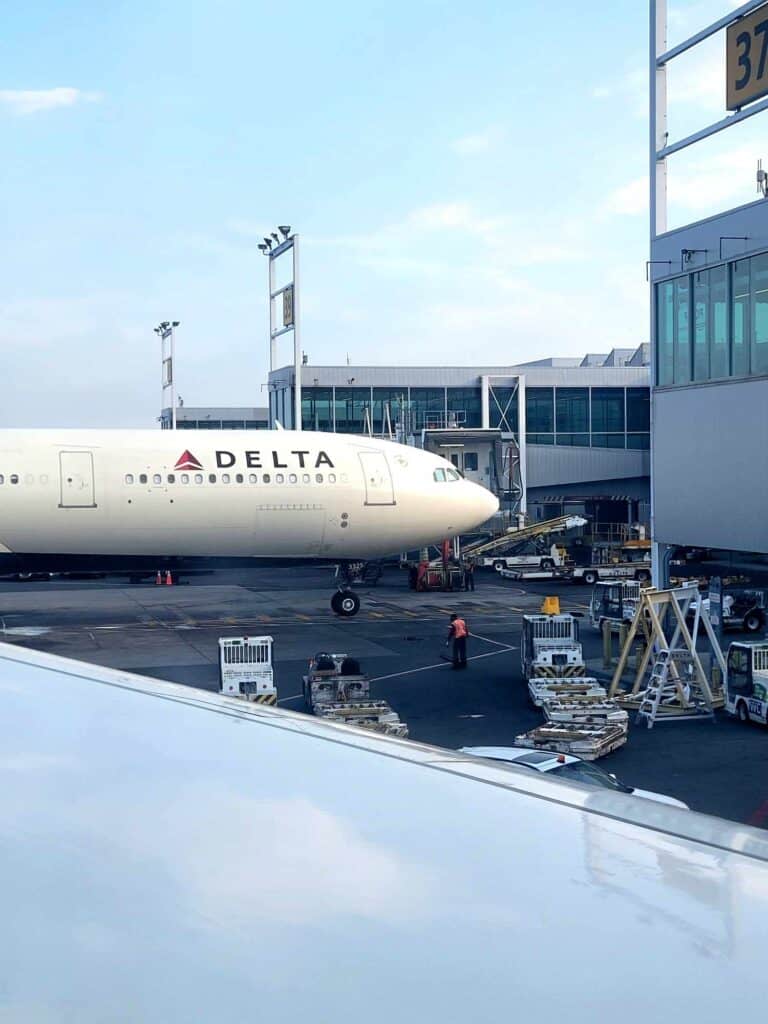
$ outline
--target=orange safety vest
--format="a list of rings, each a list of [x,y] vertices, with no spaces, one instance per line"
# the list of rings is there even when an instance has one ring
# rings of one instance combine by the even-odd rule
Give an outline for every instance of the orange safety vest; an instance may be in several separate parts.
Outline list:
[[[468,631],[466,623],[462,618],[457,618],[452,624],[455,638],[463,638],[468,635]]]

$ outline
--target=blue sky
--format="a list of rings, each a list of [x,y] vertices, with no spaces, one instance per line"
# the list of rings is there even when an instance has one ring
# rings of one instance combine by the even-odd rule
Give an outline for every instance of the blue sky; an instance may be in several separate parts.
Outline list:
[[[5,10],[0,52],[1,185],[0,330],[5,384],[1,426],[152,426],[159,411],[159,351],[152,327],[163,318],[179,318],[176,382],[187,404],[266,404],[267,345],[266,266],[255,244],[277,223],[290,223],[302,238],[303,346],[312,363],[444,364],[505,363],[635,345],[647,339],[646,65],[648,9],[645,0],[520,2],[434,0],[273,4],[254,0],[37,3]],[[671,163],[670,193],[673,221],[683,222],[753,199],[755,159],[768,154],[757,132],[759,116]],[[722,34],[670,72],[671,132],[677,136],[723,115]],[[670,1],[672,43],[719,16],[735,0]]]

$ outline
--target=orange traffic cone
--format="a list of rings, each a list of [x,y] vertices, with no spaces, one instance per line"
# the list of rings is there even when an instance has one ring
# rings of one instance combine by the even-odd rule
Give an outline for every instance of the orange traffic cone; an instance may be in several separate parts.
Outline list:
[[[162,571],[158,570],[156,576],[155,584],[157,585],[161,585],[163,581],[162,578],[161,572]]]
[[[173,580],[172,575],[170,570],[166,570],[165,585],[169,586],[173,585]]]

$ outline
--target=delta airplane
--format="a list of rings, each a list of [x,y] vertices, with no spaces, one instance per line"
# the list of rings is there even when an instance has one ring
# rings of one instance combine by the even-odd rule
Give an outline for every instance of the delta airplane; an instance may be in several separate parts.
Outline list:
[[[0,572],[101,570],[141,573],[172,565],[174,570],[213,560],[229,564],[253,564],[262,559],[351,563],[415,549],[478,527],[498,510],[498,500],[487,489],[463,479],[448,460],[419,449],[368,437],[313,432],[273,431],[0,430]],[[344,584],[330,602],[337,615],[355,615],[360,599]]]

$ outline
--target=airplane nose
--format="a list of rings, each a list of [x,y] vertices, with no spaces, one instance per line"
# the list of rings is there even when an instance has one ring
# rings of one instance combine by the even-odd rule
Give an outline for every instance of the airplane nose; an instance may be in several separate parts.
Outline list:
[[[499,508],[499,500],[494,494],[484,487],[470,482],[468,486],[472,488],[471,497],[471,508],[472,522],[468,528],[473,528],[479,526],[495,515]]]

